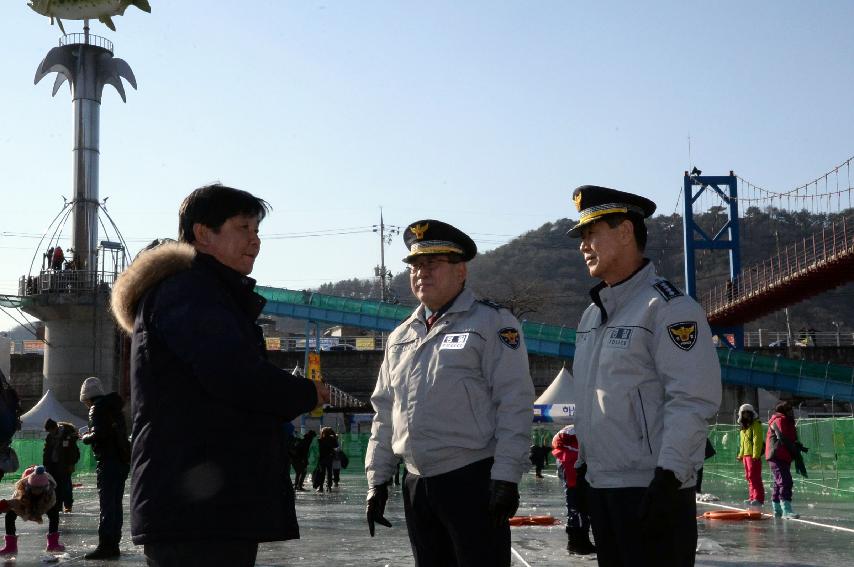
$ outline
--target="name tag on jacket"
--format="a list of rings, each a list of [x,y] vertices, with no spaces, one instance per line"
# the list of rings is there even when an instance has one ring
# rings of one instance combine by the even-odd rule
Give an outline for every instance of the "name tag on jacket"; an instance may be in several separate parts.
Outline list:
[[[453,333],[451,334],[446,334],[443,338],[440,346],[440,350],[445,349],[463,349],[469,337],[469,333]]]

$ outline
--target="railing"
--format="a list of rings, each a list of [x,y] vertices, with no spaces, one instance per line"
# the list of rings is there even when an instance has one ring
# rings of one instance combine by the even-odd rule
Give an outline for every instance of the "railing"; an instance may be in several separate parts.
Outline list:
[[[330,392],[330,398],[329,405],[334,408],[366,408],[368,407],[366,403],[332,385],[328,385]]]
[[[86,45],[90,45],[102,48],[107,50],[111,53],[113,53],[113,43],[107,39],[93,34],[83,33],[72,33],[60,37],[59,42],[60,46],[81,44]]]
[[[777,255],[761,263],[746,268],[732,281],[708,290],[701,295],[700,302],[708,314],[712,314],[742,300],[760,295],[769,288],[784,284],[795,276],[847,257],[854,253],[854,225],[843,217],[842,220],[822,229],[822,231],[785,248]]]
[[[792,332],[792,346],[799,347],[854,347],[854,331],[802,331]],[[755,331],[748,331],[744,333],[744,347],[760,347],[783,348],[788,346],[789,339],[787,331],[772,331],[762,329]]]
[[[116,273],[85,270],[43,270],[36,276],[22,276],[19,280],[18,296],[28,296],[47,293],[52,294],[90,292],[97,290],[109,291],[116,280]]]

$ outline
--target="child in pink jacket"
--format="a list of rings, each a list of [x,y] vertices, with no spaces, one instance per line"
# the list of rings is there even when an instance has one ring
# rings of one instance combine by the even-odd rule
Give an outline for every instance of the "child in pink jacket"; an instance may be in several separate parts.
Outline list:
[[[568,535],[567,549],[571,554],[584,555],[595,553],[596,549],[589,539],[590,522],[586,511],[584,487],[577,487],[577,476],[575,465],[578,458],[579,448],[573,425],[568,425],[559,431],[552,440],[552,453],[556,458],[559,476],[564,482],[567,513],[567,520],[566,531]]]

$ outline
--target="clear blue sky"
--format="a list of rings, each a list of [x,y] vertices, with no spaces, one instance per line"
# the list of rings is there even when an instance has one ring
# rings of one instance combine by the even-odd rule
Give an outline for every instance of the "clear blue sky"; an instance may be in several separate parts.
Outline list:
[[[576,215],[569,198],[574,187],[591,182],[649,195],[667,215],[675,209],[684,170],[696,164],[708,175],[732,171],[768,189],[786,190],[816,177],[853,154],[854,2],[688,2],[472,1],[458,2],[218,0],[152,1],[152,15],[131,7],[116,20],[117,33],[94,21],[92,32],[110,38],[137,75],[139,92],[129,88],[126,106],[110,86],[105,89],[101,118],[100,195],[133,250],[155,237],[175,236],[178,203],[193,188],[216,179],[265,197],[275,210],[262,225],[263,246],[254,276],[263,284],[300,289],[351,277],[370,278],[379,259],[379,239],[372,233],[284,239],[275,235],[372,226],[382,205],[386,223],[404,225],[419,218],[441,218],[473,234],[482,249],[490,249],[546,222]],[[40,235],[71,192],[72,105],[67,86],[51,99],[52,76],[33,86],[34,70],[61,33],[19,0],[0,3],[4,48],[0,94],[0,168],[3,172],[0,293],[16,293],[17,278],[28,271],[38,240],[23,235]],[[398,273],[405,250],[399,237],[387,250],[387,263]],[[82,31],[82,22],[66,21],[67,32]]]

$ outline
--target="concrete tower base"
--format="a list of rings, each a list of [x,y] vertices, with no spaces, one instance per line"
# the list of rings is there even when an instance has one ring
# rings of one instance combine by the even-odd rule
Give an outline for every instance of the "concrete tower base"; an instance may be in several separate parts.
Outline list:
[[[109,296],[106,289],[88,293],[43,293],[31,296],[32,302],[23,309],[45,323],[45,344],[43,393],[50,389],[54,395],[69,411],[81,417],[87,417],[87,407],[79,401],[80,386],[87,377],[96,376],[102,380],[105,392],[120,391],[120,345],[115,324],[107,308]]]

